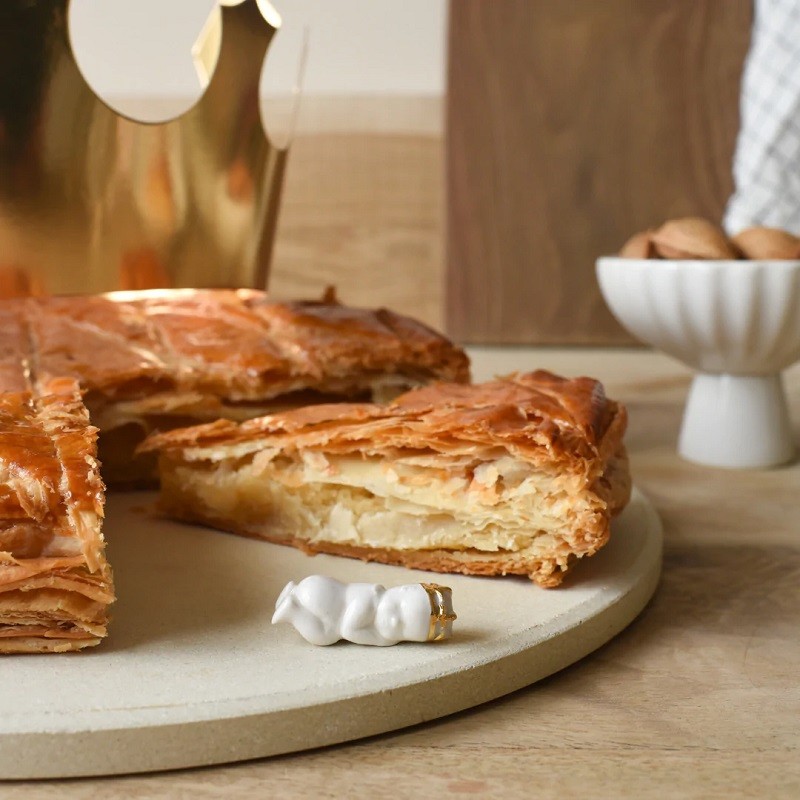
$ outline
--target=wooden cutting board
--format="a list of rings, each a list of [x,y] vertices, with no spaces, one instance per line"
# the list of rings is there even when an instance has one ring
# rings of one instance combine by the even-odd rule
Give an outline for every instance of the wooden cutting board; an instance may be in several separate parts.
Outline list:
[[[289,627],[269,624],[275,599],[286,581],[319,572],[347,581],[368,581],[394,585],[431,579],[432,574],[326,556],[309,557],[295,550],[150,518],[143,510],[153,498],[134,494],[109,496],[106,532],[119,590],[110,640],[90,652],[57,656],[4,656],[0,692],[0,778],[23,779],[130,773],[235,761],[307,749],[393,730],[468,708],[530,684],[580,659],[618,633],[638,614],[653,593],[660,574],[662,541],[660,520],[647,500],[636,491],[631,504],[616,522],[611,541],[600,554],[579,564],[568,584],[557,590],[543,590],[524,580],[442,576],[441,582],[451,586],[458,619],[453,640],[437,644],[404,644],[387,648],[368,648],[343,643],[325,648],[310,646]]]

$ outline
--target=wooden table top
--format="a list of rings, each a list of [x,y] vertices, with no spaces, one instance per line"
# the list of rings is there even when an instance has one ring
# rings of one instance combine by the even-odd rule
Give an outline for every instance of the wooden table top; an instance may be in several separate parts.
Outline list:
[[[665,525],[665,555],[662,582],[651,604],[629,628],[591,656],[540,683],[480,707],[407,730],[341,746],[243,764],[145,776],[0,785],[2,800],[73,798],[233,798],[408,797],[599,798],[800,798],[800,464],[766,471],[728,471],[703,468],[683,462],[675,455],[675,441],[690,373],[668,358],[644,351],[473,349],[476,379],[516,369],[543,367],[567,374],[591,374],[605,381],[609,395],[628,404],[631,420],[627,438],[636,484],[653,500]],[[800,428],[800,364],[786,374],[793,422]]]

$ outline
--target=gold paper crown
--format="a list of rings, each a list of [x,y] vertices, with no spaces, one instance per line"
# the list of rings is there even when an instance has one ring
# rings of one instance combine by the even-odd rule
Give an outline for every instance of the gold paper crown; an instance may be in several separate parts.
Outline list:
[[[69,0],[2,0],[0,7],[0,297],[26,294],[93,292],[171,286],[233,286],[265,288],[287,151],[274,146],[263,131],[259,105],[259,82],[264,56],[281,19],[267,0],[220,0],[193,51],[200,78],[207,84],[202,98],[182,116],[164,123],[141,123],[117,113],[96,96],[81,73],[71,48],[67,22]]]

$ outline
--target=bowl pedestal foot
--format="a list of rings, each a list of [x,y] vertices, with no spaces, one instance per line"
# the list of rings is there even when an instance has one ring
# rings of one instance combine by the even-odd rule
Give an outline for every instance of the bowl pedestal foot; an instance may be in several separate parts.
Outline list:
[[[694,377],[685,409],[678,447],[679,454],[687,460],[704,465],[733,468],[754,468],[780,465],[792,459],[795,453],[795,444],[780,374],[761,376],[715,375],[700,373]]]

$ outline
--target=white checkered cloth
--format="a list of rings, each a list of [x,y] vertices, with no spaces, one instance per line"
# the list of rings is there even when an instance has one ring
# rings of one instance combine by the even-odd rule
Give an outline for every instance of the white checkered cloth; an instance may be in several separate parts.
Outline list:
[[[735,192],[729,201],[724,220],[724,227],[732,234],[752,225],[762,225],[783,228],[800,235],[800,2],[796,0],[756,0],[751,44],[744,71],[741,94],[741,124],[733,165]]]

